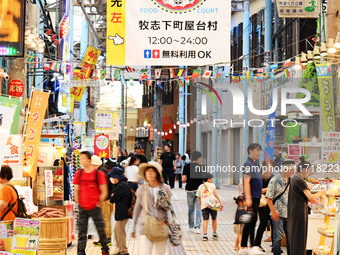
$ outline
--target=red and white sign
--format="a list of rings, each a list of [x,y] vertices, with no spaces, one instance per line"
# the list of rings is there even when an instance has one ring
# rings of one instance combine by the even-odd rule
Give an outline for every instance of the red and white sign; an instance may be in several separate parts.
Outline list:
[[[291,145],[288,145],[288,152],[289,156],[299,156],[301,152],[300,151],[300,146],[298,145],[292,144],[294,145],[289,144]]]
[[[94,141],[94,154],[100,157],[101,158],[106,158],[110,157],[110,144],[109,135],[96,135]]]
[[[44,171],[45,177],[45,187],[46,197],[52,197],[53,195],[53,174],[52,170],[46,170]]]
[[[14,165],[21,165],[21,154],[22,156],[21,147],[22,149],[21,142],[21,135],[9,135],[7,138],[6,146],[7,147],[3,148],[3,164],[6,164],[11,166]]]
[[[19,79],[14,79],[10,81],[8,87],[8,93],[10,96],[21,97],[23,95],[24,91],[24,83]]]

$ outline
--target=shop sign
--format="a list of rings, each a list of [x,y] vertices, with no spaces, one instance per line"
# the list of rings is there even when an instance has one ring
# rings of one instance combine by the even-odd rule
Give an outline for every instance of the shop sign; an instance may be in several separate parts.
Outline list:
[[[109,136],[107,135],[96,135],[94,141],[94,154],[100,157],[101,158],[106,158],[110,157],[110,143]]]
[[[0,255],[3,254],[11,254],[7,252],[9,252],[11,251],[11,247],[13,236],[13,221],[1,221],[0,224],[0,251],[1,249]]]
[[[323,131],[335,131],[335,115],[334,110],[333,91],[331,77],[330,66],[326,64],[317,64],[316,67],[318,79],[321,106],[322,124]]]
[[[322,162],[325,163],[340,163],[340,159],[339,155],[340,149],[340,132],[322,132]]]
[[[21,142],[21,135],[9,135],[7,138],[6,147],[3,148],[3,164],[10,165],[20,165],[22,164],[21,155],[22,157],[21,147],[22,149]]]
[[[35,181],[37,176],[37,166],[39,151],[39,143],[40,143],[42,127],[47,107],[48,106],[49,92],[45,92],[36,90],[34,90],[32,94],[31,102],[29,112],[30,112],[26,128],[25,147],[26,156],[26,160],[28,168],[28,173]]]
[[[11,96],[17,97],[21,97],[23,95],[24,91],[24,83],[19,79],[14,79],[10,81],[8,85],[8,94]]]
[[[137,130],[136,131],[136,138],[149,138],[149,127],[142,127]]]
[[[299,146],[301,145],[293,144],[288,144],[288,159],[294,160],[297,163],[299,163],[300,154],[301,156],[303,153],[303,147]]]
[[[40,225],[40,221],[36,220],[17,218],[14,221],[14,236],[13,236],[11,252],[14,254],[19,254],[36,255],[38,246],[39,238]]]
[[[166,66],[173,65],[178,65],[179,61],[182,65],[207,65],[224,62],[223,63],[230,61],[230,47],[226,47],[230,42],[231,12],[231,5],[229,1],[199,0],[145,0],[131,1],[124,0],[120,1],[107,1],[107,65],[162,65]]]
[[[319,18],[319,1],[315,0],[276,0],[277,9],[278,15],[281,18]]]
[[[95,129],[100,130],[113,130],[113,112],[97,111],[95,115]]]
[[[53,174],[52,170],[46,170],[44,171],[45,179],[45,186],[46,190],[45,191],[46,197],[52,197],[53,195]]]
[[[160,157],[163,151],[163,148],[161,147],[156,147],[156,158],[157,160],[161,158]]]

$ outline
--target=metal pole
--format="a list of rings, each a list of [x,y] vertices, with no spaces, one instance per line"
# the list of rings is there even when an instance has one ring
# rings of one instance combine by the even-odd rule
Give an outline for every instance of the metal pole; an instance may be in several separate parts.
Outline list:
[[[88,46],[88,24],[84,16],[83,17],[83,21],[81,27],[81,44],[80,48],[81,54],[85,54],[86,50]],[[87,120],[87,111],[86,107],[87,97],[87,92],[86,90],[80,102],[80,122],[86,122]]]
[[[127,114],[128,110],[127,97],[127,84],[125,87],[125,110],[124,115],[125,113],[124,119],[125,121],[124,126],[127,126],[127,116],[128,118]],[[124,139],[125,143],[124,148],[127,149],[127,138],[128,134],[127,136],[128,129],[125,129],[125,137],[124,135],[125,141]],[[123,76],[124,82],[125,84],[125,80]]]
[[[121,150],[122,150],[126,149],[124,147],[124,84],[122,80],[121,82],[121,131],[122,137],[121,146]]]
[[[276,5],[276,1],[274,1],[274,34],[277,34],[278,28],[278,17]],[[279,55],[277,50],[275,50],[274,58],[275,62],[278,62]],[[276,35],[275,40],[275,49],[278,49],[278,38]]]
[[[201,123],[202,119],[201,112],[202,96],[201,91],[200,89],[196,89],[196,150],[201,151],[201,138],[202,128]],[[202,82],[202,78],[200,75],[197,81]],[[198,68],[200,69],[200,73],[202,73],[203,69],[202,68]]]
[[[243,69],[244,71],[249,70],[249,42],[250,44],[249,35],[249,28],[250,24],[249,13],[249,0],[245,0],[244,2],[243,23]],[[244,103],[244,110],[245,108],[244,115],[245,126],[242,128],[243,136],[243,163],[248,157],[247,149],[249,137],[248,114],[248,105],[247,101],[248,95],[247,97],[248,85],[248,80],[244,78],[243,83],[243,91],[245,100]]]
[[[153,116],[154,122],[154,139],[153,148],[155,152],[156,154],[156,151],[155,151],[157,146],[157,132],[158,131],[157,127],[157,86],[155,82],[154,87],[154,112]],[[156,133],[155,130],[155,129],[157,129]]]
[[[184,121],[184,88],[180,86],[179,87],[179,121],[182,125]],[[179,144],[178,153],[181,155],[185,154],[184,153],[183,149],[184,149],[183,143],[184,141],[183,137],[184,135],[183,125],[181,126],[183,127],[179,127]],[[184,68],[184,66],[180,66],[180,68]],[[181,78],[182,80],[183,83],[185,81]]]
[[[217,127],[214,127],[214,125],[211,126],[212,130],[212,158],[211,162],[213,167],[216,167],[217,165]],[[212,104],[212,114],[213,120],[218,119],[217,105],[213,103]],[[216,178],[217,174],[215,170],[215,172],[211,174],[215,175],[214,176],[214,182],[217,187],[218,184],[216,183],[218,183]],[[216,77],[217,73],[217,68],[215,67],[213,67],[213,77]],[[213,86],[213,82],[211,78],[209,78],[209,82],[211,86]]]
[[[187,125],[188,119],[187,117],[188,113],[188,87],[185,81],[184,85],[185,83],[185,95],[184,93],[185,99],[185,104],[184,108],[185,114],[185,122],[184,120],[185,128],[184,145],[183,155],[185,152],[186,154],[187,148],[187,139],[188,129]],[[185,68],[187,68],[186,66]],[[187,77],[187,74],[186,75]]]
[[[101,40],[97,33],[97,32],[92,23],[90,18],[87,13],[85,7],[84,8],[83,4],[81,0],[78,0],[78,3],[83,12],[83,13],[85,16],[89,25],[90,25],[90,27],[97,39],[99,41]]]

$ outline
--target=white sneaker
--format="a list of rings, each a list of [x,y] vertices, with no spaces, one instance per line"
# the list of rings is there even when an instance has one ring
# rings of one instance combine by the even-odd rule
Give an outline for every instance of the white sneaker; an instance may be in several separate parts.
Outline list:
[[[201,232],[199,228],[195,228],[194,231],[195,234],[201,234]]]
[[[261,254],[265,254],[267,253],[263,252],[259,246],[255,246],[251,248],[249,254],[254,255]]]
[[[194,230],[196,229],[192,228],[188,228],[188,230],[189,232],[194,233]]]
[[[238,254],[241,255],[248,255],[248,251],[249,252],[247,248],[245,249],[240,249]]]

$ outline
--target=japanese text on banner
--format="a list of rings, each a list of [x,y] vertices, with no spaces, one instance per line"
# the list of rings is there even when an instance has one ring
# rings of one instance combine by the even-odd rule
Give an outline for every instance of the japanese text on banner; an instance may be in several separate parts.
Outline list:
[[[39,152],[38,149],[41,137],[42,127],[47,107],[48,106],[49,92],[45,92],[35,90],[32,94],[30,109],[30,113],[28,119],[28,123],[26,128],[25,147],[26,157],[26,161],[28,168],[28,172],[29,176],[36,180],[37,174],[37,168],[38,156]]]

